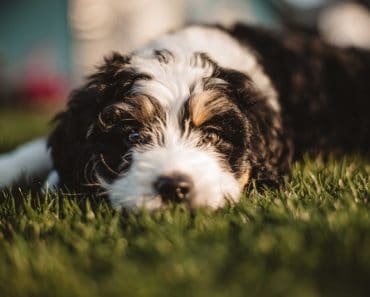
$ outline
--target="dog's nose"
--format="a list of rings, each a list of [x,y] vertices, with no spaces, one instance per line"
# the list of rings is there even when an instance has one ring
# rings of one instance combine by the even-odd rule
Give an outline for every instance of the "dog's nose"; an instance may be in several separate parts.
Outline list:
[[[168,201],[179,202],[186,199],[189,199],[193,192],[193,184],[190,178],[183,174],[179,174],[175,173],[177,174],[165,175],[160,176],[154,184],[155,189],[161,196],[164,201]]]

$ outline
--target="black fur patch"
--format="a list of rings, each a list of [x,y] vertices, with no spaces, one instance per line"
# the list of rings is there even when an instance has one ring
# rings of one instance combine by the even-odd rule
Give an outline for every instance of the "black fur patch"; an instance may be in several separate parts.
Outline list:
[[[273,83],[279,94],[280,103],[282,107],[282,117],[287,136],[294,145],[295,158],[299,158],[305,152],[317,153],[340,152],[357,152],[368,153],[370,148],[370,119],[369,115],[370,105],[370,52],[353,48],[341,49],[327,44],[316,36],[285,32],[280,34],[239,24],[227,32],[243,43],[247,44],[259,54],[260,62]]]

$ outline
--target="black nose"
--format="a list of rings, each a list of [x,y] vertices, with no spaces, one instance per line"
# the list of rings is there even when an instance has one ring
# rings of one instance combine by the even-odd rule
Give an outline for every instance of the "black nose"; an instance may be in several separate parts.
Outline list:
[[[157,191],[161,196],[164,201],[168,201],[179,202],[186,199],[189,199],[192,194],[193,190],[193,184],[191,180],[188,176],[181,174],[177,174],[166,175],[160,176],[154,184],[154,186]]]

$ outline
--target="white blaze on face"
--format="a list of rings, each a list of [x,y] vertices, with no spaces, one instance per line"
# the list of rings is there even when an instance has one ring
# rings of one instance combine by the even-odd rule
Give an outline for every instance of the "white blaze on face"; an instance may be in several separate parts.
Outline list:
[[[257,53],[252,50],[247,44],[239,42],[218,28],[199,26],[188,26],[182,30],[177,31],[173,33],[166,34],[156,39],[143,48],[135,52],[138,56],[146,58],[152,55],[153,50],[157,50],[166,49],[173,53],[176,59],[186,61],[186,56],[198,52],[206,53],[210,58],[223,67],[239,71],[247,75],[252,79],[253,83],[257,88],[265,96],[267,101],[275,111],[280,111],[280,106],[278,100],[278,95],[271,81],[264,71],[261,64],[258,62]],[[188,69],[185,73],[194,74],[196,71]],[[178,64],[181,68],[184,64]]]
[[[192,94],[202,91],[203,83],[203,79],[211,77],[214,69],[211,64],[205,65],[199,65],[197,59],[194,55],[195,52],[177,53],[168,64],[159,62],[154,56],[151,50],[149,54],[137,56],[133,56],[131,60],[131,64],[138,73],[144,73],[151,76],[151,80],[139,80],[135,82],[132,92],[134,94],[148,94],[156,98],[165,110],[171,113],[177,112],[189,97],[192,88]]]
[[[161,175],[171,175],[171,173],[180,173],[186,175],[191,178],[194,186],[194,194],[187,203],[192,207],[203,206],[214,208],[222,207],[228,201],[235,202],[239,199],[240,191],[240,187],[233,174],[223,167],[219,155],[210,147],[201,148],[196,146],[197,141],[199,137],[198,133],[192,132],[187,135],[181,135],[179,127],[176,127],[173,121],[169,121],[165,127],[164,136],[165,141],[163,145],[156,144],[145,149],[139,150],[133,150],[131,167],[122,177],[117,179],[111,185],[106,185],[112,205],[117,208],[124,207],[124,208],[133,209],[140,207],[144,207],[148,209],[155,209],[161,207],[163,204],[153,185]]]

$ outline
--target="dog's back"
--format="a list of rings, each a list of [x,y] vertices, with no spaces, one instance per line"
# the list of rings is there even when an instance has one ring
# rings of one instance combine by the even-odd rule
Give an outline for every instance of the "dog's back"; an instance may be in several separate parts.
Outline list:
[[[295,150],[295,155],[299,156],[304,152],[350,152],[355,151],[368,152],[370,148],[370,52],[354,48],[337,48],[326,43],[317,36],[293,32],[286,32],[279,34],[264,30],[259,30],[242,24],[238,24],[230,30],[231,34],[257,52],[264,69],[269,76],[279,94],[283,120],[287,133],[291,135]]]

